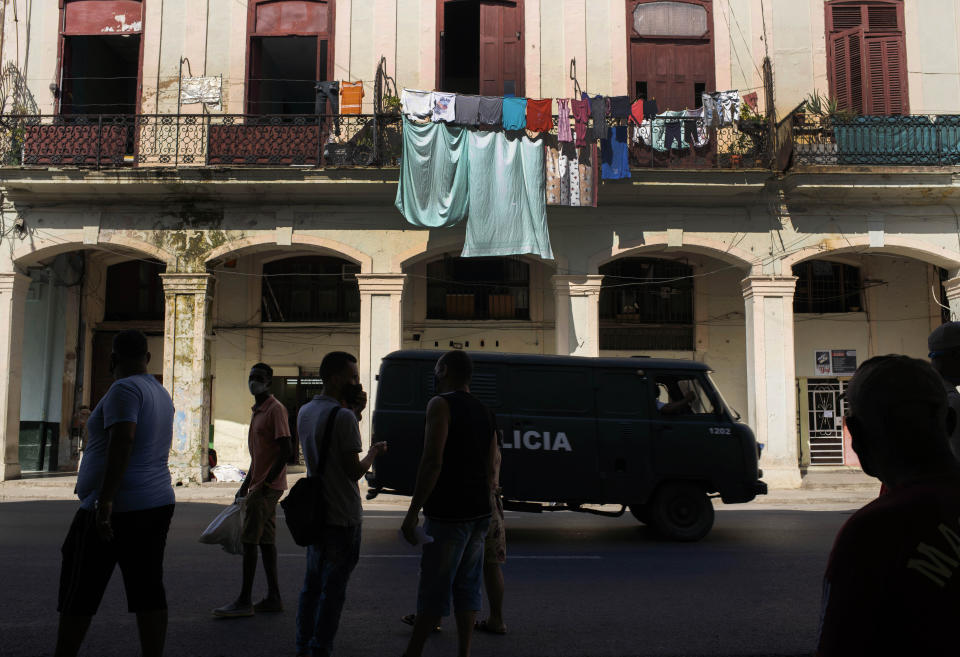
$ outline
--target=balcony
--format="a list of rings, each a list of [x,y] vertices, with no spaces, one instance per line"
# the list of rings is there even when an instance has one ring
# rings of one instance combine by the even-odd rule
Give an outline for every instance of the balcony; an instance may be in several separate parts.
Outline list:
[[[0,117],[0,166],[110,169],[142,167],[200,168],[205,167],[290,167],[313,168],[360,167],[392,167],[398,165],[402,150],[402,120],[395,114],[347,115],[203,115],[143,114],[135,115],[41,115]],[[662,139],[647,131],[646,140],[631,141],[629,152],[631,167],[639,169],[769,169],[773,150],[766,122],[743,122],[737,126],[710,128],[701,137],[702,145],[665,149]],[[682,128],[684,144],[693,138]]]
[[[960,165],[960,115],[866,116],[860,116],[843,119],[811,116],[797,113],[792,116],[792,137],[793,165],[798,166],[851,166],[938,167]]]

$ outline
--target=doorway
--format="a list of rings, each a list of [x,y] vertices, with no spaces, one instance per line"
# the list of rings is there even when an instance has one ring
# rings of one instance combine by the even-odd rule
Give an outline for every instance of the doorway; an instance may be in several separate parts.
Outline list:
[[[812,378],[799,380],[800,445],[801,465],[818,466],[832,466],[859,465],[848,461],[844,421],[846,402],[843,397],[847,384],[847,380],[832,378]]]
[[[140,34],[105,36],[65,36],[63,50],[61,114],[135,114],[137,109],[139,74]]]
[[[512,95],[522,96],[524,92],[523,69],[523,0],[438,0],[438,70],[437,88],[448,92],[497,96]]]
[[[318,58],[318,38],[313,36],[267,36],[251,38],[251,66],[249,106],[251,114],[309,114],[314,112],[316,101],[315,81],[326,80],[327,40],[319,40],[319,61]]]

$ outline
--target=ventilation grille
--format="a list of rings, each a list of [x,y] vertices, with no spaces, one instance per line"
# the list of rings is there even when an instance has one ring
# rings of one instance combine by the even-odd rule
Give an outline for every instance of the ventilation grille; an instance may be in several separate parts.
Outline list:
[[[492,407],[500,406],[497,383],[497,376],[495,372],[480,372],[474,372],[470,386],[470,392],[479,400],[485,404]],[[425,377],[425,387],[428,393],[428,397],[433,397],[436,393],[436,388],[433,373],[429,372]]]
[[[832,8],[833,30],[837,31],[855,28],[861,25],[862,21],[861,8],[858,6],[836,6]]]
[[[868,23],[870,31],[896,31],[899,29],[897,8],[892,6],[887,7],[869,7],[868,12]]]

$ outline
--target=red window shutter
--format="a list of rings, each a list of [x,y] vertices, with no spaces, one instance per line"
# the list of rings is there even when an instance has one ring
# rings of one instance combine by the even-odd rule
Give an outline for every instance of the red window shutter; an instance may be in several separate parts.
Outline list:
[[[483,3],[480,7],[480,95],[502,95],[502,80],[501,65],[502,53],[501,49],[502,39],[501,19],[502,7]]]
[[[862,6],[831,6],[831,18],[832,20],[831,31],[838,31],[856,28],[862,25]]]
[[[851,111],[857,114],[863,114],[864,110],[863,89],[863,61],[862,57],[863,31],[859,28],[829,35],[831,60],[831,91],[840,109]]]
[[[875,115],[899,115],[907,113],[907,101],[905,91],[905,62],[902,37],[898,36],[871,38],[866,40],[866,55],[868,76],[867,113]]]

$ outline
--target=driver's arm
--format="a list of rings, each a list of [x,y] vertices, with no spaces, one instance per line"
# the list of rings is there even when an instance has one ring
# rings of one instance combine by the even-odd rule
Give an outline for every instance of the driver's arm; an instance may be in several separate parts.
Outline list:
[[[696,398],[694,393],[692,390],[688,390],[680,400],[670,402],[659,408],[660,413],[666,415],[675,415],[684,413],[690,411],[690,405]]]

